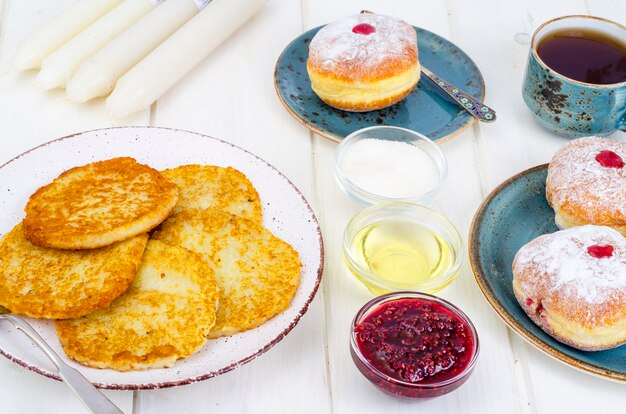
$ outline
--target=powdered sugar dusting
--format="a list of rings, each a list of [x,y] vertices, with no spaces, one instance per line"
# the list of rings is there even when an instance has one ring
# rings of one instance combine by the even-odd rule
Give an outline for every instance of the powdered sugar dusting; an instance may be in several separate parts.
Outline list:
[[[318,32],[310,43],[309,58],[320,70],[336,71],[339,66],[352,65],[363,69],[374,68],[390,57],[406,58],[415,60],[417,56],[417,36],[414,28],[402,20],[388,16],[365,13],[349,16],[327,25]],[[375,32],[366,35],[352,32],[353,27],[364,22],[375,28]]]
[[[585,222],[596,224],[612,224],[616,225],[626,223],[626,168],[610,168],[604,167],[596,160],[596,156],[603,151],[613,151],[623,159],[626,159],[626,143],[599,137],[589,137],[575,140],[568,143],[557,152],[550,163],[548,170],[547,185],[551,204],[558,208],[566,204],[580,211]],[[611,217],[612,223],[603,222],[603,217]]]
[[[521,248],[517,254],[514,266],[514,273],[519,273],[523,268],[534,267],[534,274],[543,275],[526,283],[543,284],[551,292],[562,291],[568,296],[572,296],[591,304],[608,303],[616,292],[626,293],[626,240],[619,232],[607,227],[588,225],[573,228],[538,237]],[[614,249],[612,257],[595,258],[590,255],[587,250],[591,245],[612,245]]]

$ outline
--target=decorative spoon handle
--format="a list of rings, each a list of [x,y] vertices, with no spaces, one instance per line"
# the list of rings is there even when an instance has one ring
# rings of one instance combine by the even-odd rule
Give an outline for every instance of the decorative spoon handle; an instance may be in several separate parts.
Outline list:
[[[0,316],[0,320],[4,319],[10,322],[36,344],[46,355],[52,362],[56,366],[58,374],[88,409],[91,413],[98,414],[125,414],[116,406],[83,376],[76,370],[65,364],[61,358],[57,355],[37,332],[25,321],[21,318],[13,315],[4,314]]]
[[[451,84],[434,74],[422,65],[421,67],[421,72],[434,82],[437,86],[447,93],[448,95],[473,116],[480,121],[489,123],[496,121],[496,115],[495,111],[484,104],[474,97],[455,86]]]

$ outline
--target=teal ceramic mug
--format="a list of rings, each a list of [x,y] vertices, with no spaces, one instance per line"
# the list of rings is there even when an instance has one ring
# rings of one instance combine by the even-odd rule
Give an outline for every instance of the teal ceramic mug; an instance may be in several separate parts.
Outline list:
[[[537,50],[540,43],[546,36],[558,30],[567,29],[586,29],[601,32],[619,40],[626,45],[626,27],[612,21],[592,16],[577,15],[560,17],[542,24],[534,33],[522,90],[524,101],[542,125],[557,134],[573,138],[595,135],[600,136],[608,135],[618,130],[626,130],[626,82],[610,84],[591,84],[569,78],[558,73],[546,65],[539,56]]]

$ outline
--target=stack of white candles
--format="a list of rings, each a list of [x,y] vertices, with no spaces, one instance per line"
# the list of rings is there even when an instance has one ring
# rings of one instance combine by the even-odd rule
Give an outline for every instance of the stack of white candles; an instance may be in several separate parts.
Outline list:
[[[65,88],[69,99],[75,102],[84,102],[109,95],[106,102],[107,109],[114,117],[124,117],[148,107],[266,4],[268,0],[79,0],[22,41],[15,57],[16,70],[40,69],[36,82],[44,89]]]

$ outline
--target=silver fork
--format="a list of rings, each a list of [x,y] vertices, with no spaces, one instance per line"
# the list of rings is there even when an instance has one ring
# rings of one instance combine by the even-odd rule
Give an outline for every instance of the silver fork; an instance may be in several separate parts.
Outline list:
[[[0,306],[0,320],[5,320],[10,322],[20,331],[24,334],[44,352],[54,365],[58,374],[87,408],[91,413],[98,414],[125,414],[115,405],[80,373],[66,364],[51,348],[37,332],[24,320],[18,316],[9,313],[10,311]]]

